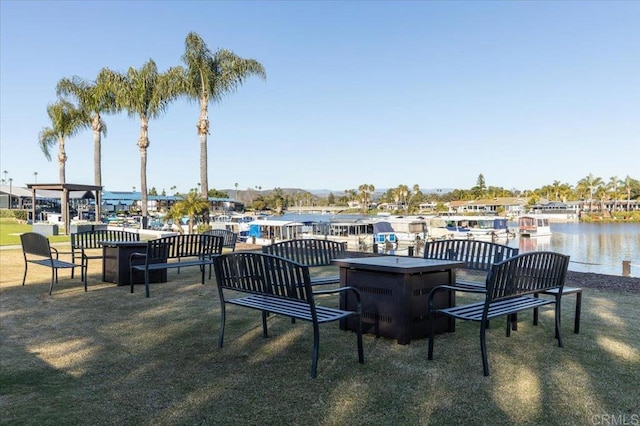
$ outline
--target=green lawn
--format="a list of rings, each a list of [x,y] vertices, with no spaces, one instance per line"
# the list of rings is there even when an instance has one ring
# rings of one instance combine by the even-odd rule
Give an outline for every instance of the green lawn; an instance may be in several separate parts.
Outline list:
[[[0,218],[0,246],[11,245],[20,245],[20,234],[32,231],[32,225],[18,223],[14,218]],[[50,236],[49,238],[51,242],[64,242],[70,239],[68,235],[59,235],[57,236]]]

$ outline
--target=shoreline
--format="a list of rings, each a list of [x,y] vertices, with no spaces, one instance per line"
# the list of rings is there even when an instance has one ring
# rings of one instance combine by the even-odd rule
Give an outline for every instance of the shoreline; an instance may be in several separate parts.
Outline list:
[[[609,275],[596,273],[586,272],[568,271],[565,283],[567,287],[575,287],[590,288],[600,290],[604,290],[626,292],[636,294],[640,294],[640,277],[627,277],[620,275]],[[245,243],[237,243],[236,248],[237,251],[260,251],[262,246]]]

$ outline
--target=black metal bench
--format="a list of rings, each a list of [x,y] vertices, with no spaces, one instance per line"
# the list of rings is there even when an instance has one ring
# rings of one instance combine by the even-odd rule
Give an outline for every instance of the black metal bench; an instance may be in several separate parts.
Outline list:
[[[444,315],[463,320],[480,322],[480,340],[484,373],[485,377],[490,374],[487,355],[485,334],[488,320],[500,316],[507,316],[506,336],[510,336],[512,325],[513,315],[523,310],[534,309],[551,304],[555,304],[555,333],[559,346],[563,347],[560,329],[560,316],[562,292],[569,262],[569,257],[558,253],[541,251],[521,254],[492,265],[486,280],[486,289],[478,289],[455,286],[439,286],[433,289],[429,296],[429,331],[428,360],[433,359],[434,333],[433,323],[435,315]],[[484,294],[486,300],[452,307],[436,309],[433,302],[435,295],[441,291],[458,291]],[[544,299],[536,297],[538,293],[555,290],[555,299]]]
[[[346,257],[346,243],[322,239],[296,239],[294,240],[287,240],[269,245],[262,248],[263,253],[274,255],[285,258],[312,268],[330,266],[333,259]],[[311,284],[314,285],[340,284],[340,275],[332,275],[330,276],[319,276],[311,278]]]
[[[504,245],[487,241],[462,239],[450,239],[425,242],[424,258],[446,260],[453,260],[465,262],[465,269],[468,270],[488,273],[493,264],[520,254],[518,248],[514,248]],[[576,301],[574,321],[574,333],[579,333],[580,324],[582,293],[582,288],[574,287],[563,287],[561,295],[576,294]],[[485,289],[485,281],[475,281],[456,278],[456,286]],[[554,296],[559,289],[554,289],[539,293]],[[534,324],[537,324],[537,310],[534,310]]]
[[[148,241],[145,253],[132,253],[130,261],[130,271],[131,293],[135,292],[133,274],[135,270],[144,271],[146,297],[150,297],[149,280],[149,271],[156,270],[194,266],[200,266],[202,275],[201,284],[205,283],[205,266],[212,266],[214,257],[222,254],[223,237],[211,235],[193,234],[184,234],[164,237]],[[211,269],[209,275],[211,279]]]
[[[43,235],[38,233],[30,232],[20,235],[25,264],[25,268],[22,285],[25,285],[28,267],[29,262],[30,263],[51,268],[51,282],[49,292],[51,296],[54,282],[58,283],[58,269],[70,269],[73,271],[78,265],[72,262],[61,261],[58,257],[58,252],[56,248],[50,246],[49,240]],[[84,284],[85,293],[87,290],[86,273],[82,273]],[[81,269],[84,266],[80,265]]]
[[[319,324],[335,321],[352,316],[358,317],[357,337],[358,355],[359,363],[364,363],[362,337],[360,293],[355,289],[350,287],[312,292],[309,267],[280,257],[259,253],[239,252],[219,256],[214,259],[215,271],[221,308],[221,327],[219,333],[219,347],[223,346],[226,317],[226,304],[232,304],[262,311],[263,336],[268,338],[267,323],[268,312],[313,323],[313,340],[311,377],[316,378],[319,353]],[[316,305],[315,296],[319,294],[341,293],[342,292],[353,292],[357,301],[356,311],[344,310]],[[225,292],[232,292],[234,298],[227,298]],[[237,291],[247,295],[238,297]]]
[[[81,258],[82,271],[88,271],[88,261],[91,259],[103,259],[103,255],[102,251],[98,252],[95,250],[102,249],[99,241],[140,241],[140,234],[136,232],[130,232],[122,230],[92,230],[83,232],[73,233],[70,236],[72,262],[76,264],[76,257]]]
[[[214,229],[203,232],[204,235],[211,235],[220,236],[224,238],[223,244],[223,248],[231,249],[231,251],[235,251],[235,248],[237,241],[238,234],[232,231],[225,229]]]
[[[487,273],[489,272],[493,264],[514,256],[519,254],[519,249],[500,244],[487,241],[464,239],[449,239],[445,240],[427,241],[425,244],[423,257],[426,259],[449,260],[464,262],[466,270],[477,271]],[[476,288],[485,288],[484,280],[480,281],[466,280],[457,278],[456,281],[457,286]]]

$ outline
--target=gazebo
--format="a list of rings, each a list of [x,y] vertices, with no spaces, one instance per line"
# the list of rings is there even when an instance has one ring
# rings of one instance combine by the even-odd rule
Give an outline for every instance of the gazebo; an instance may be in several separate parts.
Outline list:
[[[101,198],[102,186],[75,184],[63,184],[27,184],[27,188],[32,191],[32,216],[35,222],[36,212],[36,190],[62,191],[61,202],[61,211],[65,227],[65,234],[69,235],[70,226],[71,222],[69,204],[69,193],[73,191],[84,191],[95,192],[94,196],[95,200],[96,218],[100,218],[101,214]]]

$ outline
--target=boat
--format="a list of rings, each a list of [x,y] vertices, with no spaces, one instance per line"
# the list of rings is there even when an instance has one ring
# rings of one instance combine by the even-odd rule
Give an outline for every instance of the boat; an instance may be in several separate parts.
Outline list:
[[[390,248],[397,248],[398,243],[398,239],[394,230],[390,223],[386,221],[378,221],[373,223],[373,238],[374,244],[383,245],[390,245]]]
[[[551,235],[551,230],[548,217],[540,215],[528,215],[526,216],[521,216],[518,220],[518,235],[521,237],[530,237],[547,236]]]
[[[427,222],[425,218],[421,216],[392,216],[385,219],[391,226],[396,237],[399,242],[413,243],[419,240],[425,240],[428,235],[428,231]]]
[[[462,238],[473,239],[487,239],[492,240],[500,238],[507,238],[515,236],[515,232],[508,228],[508,219],[504,217],[486,216],[443,216],[443,217],[430,218],[428,231],[430,238],[434,239],[449,238],[458,239]]]
[[[247,242],[259,245],[268,245],[276,242],[293,239],[302,238],[303,234],[303,223],[294,221],[284,220],[279,220],[257,219],[248,223],[249,227],[248,231]]]
[[[486,217],[478,217],[476,221],[471,221],[470,223],[469,232],[477,239],[494,239],[515,237],[515,231],[510,230],[508,226],[508,218],[504,217],[494,217],[488,216]]]

